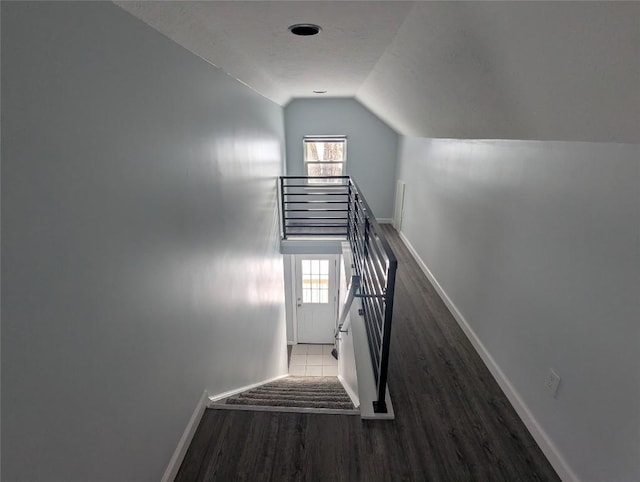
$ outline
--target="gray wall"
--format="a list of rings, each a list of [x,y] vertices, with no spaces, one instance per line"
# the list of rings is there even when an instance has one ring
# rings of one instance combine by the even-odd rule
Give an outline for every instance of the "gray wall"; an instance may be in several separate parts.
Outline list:
[[[640,67],[638,47],[640,43],[640,2],[444,1],[419,1],[414,3],[404,22],[357,92],[356,97],[403,135],[437,138],[545,140],[618,142],[640,142]]]
[[[287,147],[287,175],[304,175],[302,139],[306,135],[348,135],[346,173],[353,177],[363,192],[372,210],[377,218],[391,218],[393,213],[394,189],[394,182],[397,157],[398,134],[353,98],[329,98],[327,99],[297,99],[290,102],[285,108],[285,127]]]
[[[2,479],[6,481],[159,481],[204,389],[218,393],[286,373],[282,259],[278,253],[275,177],[283,172],[283,110],[110,3],[2,3]]]
[[[584,481],[640,481],[638,450],[640,446],[640,323],[639,291],[640,253],[638,230],[640,223],[640,145],[520,141],[475,141],[408,138],[401,141],[398,177],[406,182],[405,211],[402,231],[515,389],[536,420],[577,476]],[[551,367],[563,378],[555,400],[544,389],[545,376]]]

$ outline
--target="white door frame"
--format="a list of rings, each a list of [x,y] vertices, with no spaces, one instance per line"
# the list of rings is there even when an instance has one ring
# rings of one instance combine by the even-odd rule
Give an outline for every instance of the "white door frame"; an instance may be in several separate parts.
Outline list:
[[[296,255],[290,255],[290,273],[291,293],[290,304],[292,316],[292,336],[294,344],[298,344],[298,334],[297,299],[298,295],[297,291],[296,274]]]

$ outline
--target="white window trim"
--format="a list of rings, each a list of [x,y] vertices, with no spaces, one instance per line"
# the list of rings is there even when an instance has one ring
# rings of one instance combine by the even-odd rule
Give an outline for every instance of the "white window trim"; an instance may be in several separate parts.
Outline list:
[[[307,135],[303,137],[303,161],[304,175],[308,177],[308,164],[312,163],[316,163],[316,161],[307,161],[305,144],[308,142],[340,142],[344,143],[344,149],[343,147],[344,156],[342,161],[328,161],[324,163],[338,164],[342,164],[342,175],[346,177],[347,147],[347,135]]]

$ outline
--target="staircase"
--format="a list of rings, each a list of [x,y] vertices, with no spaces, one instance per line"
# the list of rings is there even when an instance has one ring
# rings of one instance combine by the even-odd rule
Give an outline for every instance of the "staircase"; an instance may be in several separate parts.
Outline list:
[[[287,377],[230,397],[215,404],[210,408],[268,411],[305,412],[322,413],[359,414],[337,377]]]
[[[370,354],[376,393],[372,405],[374,414],[391,414],[392,408],[387,406],[387,383],[395,282],[398,261],[364,196],[354,180],[347,176],[310,177],[306,176],[280,176],[279,181],[280,223],[282,230],[281,252],[289,236],[329,240],[336,237],[347,240],[349,247],[342,250],[343,254],[350,251],[352,268],[349,278],[356,276],[360,278],[360,288],[352,293],[362,308],[363,324]]]

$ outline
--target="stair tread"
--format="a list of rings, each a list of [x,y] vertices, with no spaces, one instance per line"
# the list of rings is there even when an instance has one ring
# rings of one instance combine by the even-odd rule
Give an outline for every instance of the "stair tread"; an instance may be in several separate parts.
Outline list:
[[[324,387],[302,386],[278,386],[274,387],[270,386],[266,386],[258,388],[263,390],[286,391],[304,390],[311,391],[339,391],[344,389],[341,387]]]
[[[290,383],[310,383],[315,384],[325,383],[341,384],[337,377],[333,376],[317,376],[319,377],[311,376],[288,376],[288,377],[278,380],[272,382],[269,384]]]
[[[304,388],[327,389],[344,389],[340,384],[325,384],[321,385],[308,383],[295,383],[289,384],[279,383],[281,384],[265,385],[262,387],[269,388]]]
[[[250,390],[252,391],[273,392],[279,393],[284,392],[299,392],[322,393],[333,393],[337,392],[341,393],[345,390],[341,387],[339,388],[335,387],[325,388],[303,387],[261,387]]]
[[[246,399],[251,398],[261,399],[280,400],[307,400],[312,401],[316,400],[321,401],[331,401],[329,402],[337,401],[341,401],[350,402],[350,398],[347,396],[325,396],[317,397],[305,395],[291,395],[269,396],[265,396],[261,394],[256,394],[246,393],[235,396],[238,398]]]
[[[282,392],[285,391],[298,391],[321,392],[340,392],[344,390],[342,387],[330,387],[320,388],[303,386],[293,387],[280,386],[278,387],[264,387],[259,390],[266,391]]]
[[[330,402],[301,400],[277,400],[278,403],[273,403],[276,401],[272,399],[249,398],[245,399],[239,398],[235,398],[226,400],[226,404],[249,405],[280,406],[306,407],[317,408],[329,408],[352,409],[354,408],[351,402]]]

